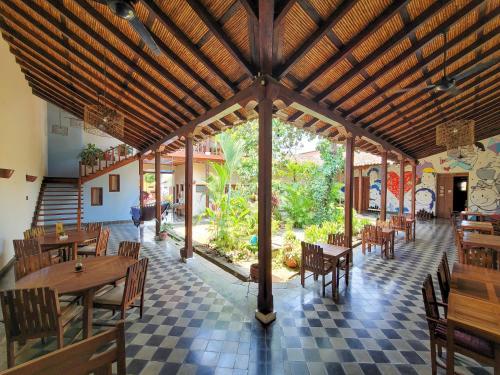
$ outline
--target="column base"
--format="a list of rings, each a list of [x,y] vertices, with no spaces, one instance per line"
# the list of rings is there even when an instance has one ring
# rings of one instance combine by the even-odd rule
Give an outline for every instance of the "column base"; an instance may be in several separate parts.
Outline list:
[[[262,323],[262,324],[267,325],[276,320],[276,312],[273,311],[273,312],[266,314],[262,313],[257,310],[256,310],[255,314],[255,318]]]

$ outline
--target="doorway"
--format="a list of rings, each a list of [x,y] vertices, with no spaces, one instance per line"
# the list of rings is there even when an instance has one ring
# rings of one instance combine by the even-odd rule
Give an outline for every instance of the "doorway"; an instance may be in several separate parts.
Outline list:
[[[462,174],[437,174],[437,191],[436,214],[438,218],[450,218],[451,212],[454,211],[463,211],[467,206],[468,180],[468,174]]]
[[[453,211],[458,212],[464,211],[466,209],[467,205],[468,180],[468,176],[454,176],[453,181]]]

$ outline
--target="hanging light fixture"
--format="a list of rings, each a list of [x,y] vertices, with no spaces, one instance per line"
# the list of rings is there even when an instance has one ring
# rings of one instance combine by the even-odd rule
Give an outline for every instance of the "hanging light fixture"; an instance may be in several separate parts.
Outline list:
[[[85,105],[84,108],[84,129],[86,132],[98,135],[109,135],[117,138],[122,139],[124,135],[124,115],[116,109],[110,107],[105,104],[106,94],[105,90],[102,95],[98,92],[97,99],[97,104]],[[107,80],[106,61],[104,61],[104,85],[107,86]]]

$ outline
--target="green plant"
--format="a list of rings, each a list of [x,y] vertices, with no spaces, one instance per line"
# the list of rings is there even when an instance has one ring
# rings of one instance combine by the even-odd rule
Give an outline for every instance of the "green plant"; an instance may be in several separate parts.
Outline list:
[[[171,223],[163,222],[160,227],[160,232],[167,232],[173,230],[173,225]]]
[[[293,232],[289,226],[285,232],[283,240],[284,240],[282,249],[281,249],[279,257],[279,261],[283,264],[287,265],[294,264],[295,268],[300,265],[301,257],[301,245],[294,232]]]
[[[98,161],[103,160],[104,156],[104,152],[94,144],[89,143],[80,153],[79,155],[81,159],[82,164],[88,166],[92,166],[96,165]]]
[[[283,186],[284,194],[284,204],[283,208],[289,221],[297,228],[302,228],[312,222],[314,214],[312,210],[314,203],[307,187],[298,183]]]

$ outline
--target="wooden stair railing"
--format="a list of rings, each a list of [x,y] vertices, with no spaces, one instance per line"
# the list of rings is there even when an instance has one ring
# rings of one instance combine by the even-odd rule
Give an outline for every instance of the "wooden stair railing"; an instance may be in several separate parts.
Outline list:
[[[80,160],[79,164],[80,182],[82,184],[112,171],[139,159],[139,155],[134,153],[133,148],[123,143],[104,152],[104,159],[99,161],[93,166],[83,165]]]

